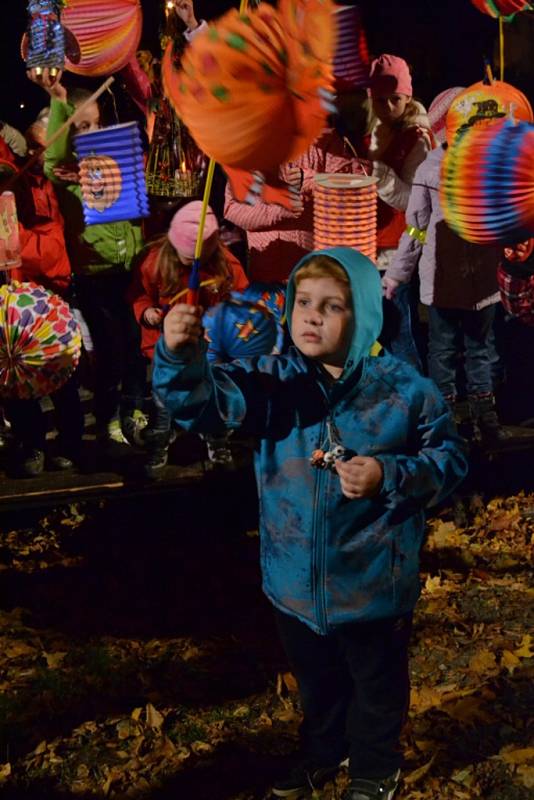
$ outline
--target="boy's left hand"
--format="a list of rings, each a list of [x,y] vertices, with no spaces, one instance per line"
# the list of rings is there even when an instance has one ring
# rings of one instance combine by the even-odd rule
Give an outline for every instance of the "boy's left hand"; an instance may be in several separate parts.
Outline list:
[[[372,457],[354,456],[348,461],[336,460],[335,467],[340,478],[341,486],[343,494],[349,499],[356,499],[367,498],[375,496],[380,490],[383,478],[383,471],[382,466],[378,460]]]

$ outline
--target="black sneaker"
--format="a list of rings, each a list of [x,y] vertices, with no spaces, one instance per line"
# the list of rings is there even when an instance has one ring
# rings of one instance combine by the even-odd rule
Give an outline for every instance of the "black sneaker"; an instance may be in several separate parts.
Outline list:
[[[339,768],[339,764],[332,766],[315,766],[303,763],[294,767],[287,776],[275,781],[271,790],[273,796],[294,800],[311,795],[315,789],[322,787],[325,783],[334,778],[337,773]]]
[[[162,472],[168,461],[168,448],[153,449],[148,455],[147,460],[143,466],[143,470],[145,477],[151,480],[156,480],[161,476]]]
[[[18,471],[21,477],[35,477],[39,475],[43,472],[45,460],[45,456],[43,450],[35,449],[30,451],[22,457]]]
[[[400,769],[397,772],[384,779],[352,778],[350,782],[349,787],[343,797],[343,800],[392,800],[398,786],[400,775]]]

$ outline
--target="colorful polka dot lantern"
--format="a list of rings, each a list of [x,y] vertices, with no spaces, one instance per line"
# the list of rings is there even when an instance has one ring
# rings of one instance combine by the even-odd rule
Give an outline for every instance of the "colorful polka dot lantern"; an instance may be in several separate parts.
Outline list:
[[[80,183],[82,191],[84,215],[86,225],[91,225],[147,217],[149,213],[149,204],[145,180],[143,152],[138,123],[127,123],[102,129],[74,137],[74,146],[79,159]]]
[[[518,13],[523,11],[532,9],[533,7],[531,3],[524,0],[471,0],[472,4],[480,11],[494,18],[502,17],[508,20],[512,18]]]
[[[142,31],[142,12],[139,0],[69,0],[62,14],[62,21],[71,37],[75,39],[77,48],[68,47],[66,66],[68,70],[79,75],[96,77],[113,73],[123,68],[132,59],[138,47]]]
[[[208,343],[207,358],[211,361],[227,361],[239,358],[247,358],[281,352],[284,344],[284,331],[282,322],[285,299],[285,293],[282,285],[252,284],[243,292],[233,292],[230,299],[218,304],[207,311],[203,318],[205,337]]]
[[[337,31],[337,36],[333,67],[336,90],[339,93],[347,92],[357,89],[367,88],[369,81],[370,59],[365,32],[362,21],[359,6],[353,5],[336,7],[333,12]]]
[[[333,110],[330,91],[332,83],[331,60],[334,39],[330,0],[286,0],[279,11],[264,3],[243,16],[233,9],[194,39],[186,49],[180,65],[174,65],[172,42],[168,46],[162,62],[162,74],[166,94],[201,149],[220,164],[240,169],[268,171],[304,152],[323,130],[328,113]]]
[[[81,351],[81,336],[79,328],[67,303],[58,296],[33,283],[14,283],[0,287],[0,397],[18,399],[33,399],[46,396],[54,392],[64,384],[77,366]]]
[[[534,235],[534,125],[507,120],[491,127],[467,129],[459,135],[452,147],[448,148],[442,166],[440,197],[445,219],[451,228],[463,239],[478,244],[496,244],[524,240]]]
[[[317,174],[315,178],[314,193],[314,243],[315,249],[343,246],[354,248],[371,259],[376,260],[377,238],[377,179],[373,177],[344,174]]]
[[[453,142],[456,135],[469,128],[492,125],[508,116],[513,116],[516,120],[532,122],[534,118],[532,108],[526,96],[512,85],[501,81],[494,81],[490,84],[480,82],[473,85],[458,94],[451,105],[446,118],[446,139],[449,145]]]
[[[63,4],[62,0],[31,0],[28,4],[28,26],[23,42],[23,56],[26,61],[27,69],[38,68],[63,69],[65,61],[65,32],[60,20],[61,8]]]

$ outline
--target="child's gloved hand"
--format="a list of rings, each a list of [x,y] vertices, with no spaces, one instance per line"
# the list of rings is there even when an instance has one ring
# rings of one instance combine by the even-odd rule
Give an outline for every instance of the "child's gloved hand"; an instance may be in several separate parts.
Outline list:
[[[166,316],[164,322],[164,338],[167,348],[172,352],[177,352],[186,344],[197,344],[202,337],[203,333],[203,329],[201,320],[203,309],[198,306],[193,306],[181,303],[173,306]]]
[[[385,276],[382,279],[383,293],[387,300],[392,300],[397,290],[401,283],[395,279]]]
[[[383,478],[383,471],[382,466],[378,460],[371,457],[355,456],[347,461],[336,460],[335,467],[340,479],[342,491],[345,496],[350,499],[356,499],[372,497],[376,495],[380,490]]]

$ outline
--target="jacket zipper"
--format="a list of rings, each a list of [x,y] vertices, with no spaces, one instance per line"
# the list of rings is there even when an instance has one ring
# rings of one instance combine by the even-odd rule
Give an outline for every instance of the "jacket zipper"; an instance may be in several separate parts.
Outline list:
[[[316,477],[314,497],[312,536],[313,540],[313,561],[312,565],[313,575],[313,595],[314,609],[319,631],[323,634],[328,633],[328,625],[326,609],[325,572],[326,552],[325,529],[324,521],[325,507],[324,495],[326,481],[330,477],[326,470],[316,470]],[[323,441],[326,431],[324,420],[321,425],[319,442]]]

